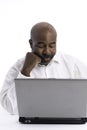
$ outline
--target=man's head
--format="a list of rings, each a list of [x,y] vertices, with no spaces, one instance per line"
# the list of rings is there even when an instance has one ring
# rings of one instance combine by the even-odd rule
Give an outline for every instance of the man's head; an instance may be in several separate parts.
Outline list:
[[[56,52],[56,42],[57,34],[55,28],[50,24],[45,22],[41,22],[36,24],[32,27],[31,32],[31,39],[29,40],[31,48],[32,48],[32,52],[34,53],[41,58],[41,63],[39,64],[46,65],[51,61],[51,60],[54,56]]]

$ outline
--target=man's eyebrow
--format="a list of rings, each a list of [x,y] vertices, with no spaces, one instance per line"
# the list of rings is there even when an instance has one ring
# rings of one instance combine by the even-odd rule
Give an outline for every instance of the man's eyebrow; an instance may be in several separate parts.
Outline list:
[[[43,42],[39,42],[36,44],[46,44]]]
[[[41,45],[45,45],[45,42],[39,42],[36,44]],[[57,43],[53,41],[48,44],[55,44]]]
[[[56,42],[50,42],[50,44],[56,44]]]

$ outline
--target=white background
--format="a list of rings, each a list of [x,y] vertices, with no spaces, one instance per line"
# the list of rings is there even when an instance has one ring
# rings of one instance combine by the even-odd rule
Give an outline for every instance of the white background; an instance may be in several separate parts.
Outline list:
[[[87,0],[0,0],[0,89],[1,89],[3,82],[5,76],[9,68],[13,65],[16,60],[24,56],[25,56],[26,52],[31,50],[28,41],[30,37],[30,30],[33,25],[38,22],[45,21],[51,23],[56,29],[58,34],[57,45],[57,50],[60,51],[64,52],[71,55],[75,56],[86,64],[87,64]],[[63,127],[59,126],[58,128],[60,129],[67,128],[66,126]],[[79,127],[79,128],[83,129],[82,128],[86,129],[85,125],[84,127]],[[72,127],[73,130],[74,128],[78,129],[78,127]],[[32,126],[36,129],[38,127]],[[4,124],[2,122],[2,128]],[[48,127],[44,127],[45,129],[47,128],[48,130]],[[72,129],[69,126],[68,129]],[[53,126],[50,128],[54,128]],[[40,126],[39,127],[41,130]]]

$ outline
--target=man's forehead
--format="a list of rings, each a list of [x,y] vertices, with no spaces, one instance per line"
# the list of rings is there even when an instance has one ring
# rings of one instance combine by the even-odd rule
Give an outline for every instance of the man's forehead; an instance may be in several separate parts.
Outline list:
[[[56,37],[47,36],[43,36],[42,34],[42,36],[38,36],[33,38],[33,41],[40,43],[47,43],[56,42]]]
[[[51,42],[56,41],[56,37],[55,33],[51,32],[39,32],[41,33],[37,33],[32,36],[32,40],[36,41],[39,42],[37,41],[42,42],[46,42],[44,41],[48,42],[46,41],[50,42],[53,41]]]

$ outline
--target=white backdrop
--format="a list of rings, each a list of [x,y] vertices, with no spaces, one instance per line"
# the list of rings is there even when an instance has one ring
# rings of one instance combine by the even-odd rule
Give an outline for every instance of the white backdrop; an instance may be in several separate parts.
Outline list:
[[[51,23],[56,29],[58,33],[57,47],[58,51],[61,51],[74,56],[81,60],[82,61],[86,64],[87,64],[87,37],[87,0],[0,0],[0,90],[2,86],[2,85],[5,75],[10,67],[13,65],[16,60],[24,56],[28,50],[29,52],[30,50],[28,40],[30,37],[29,33],[32,26],[36,23],[41,21],[45,21]]]

